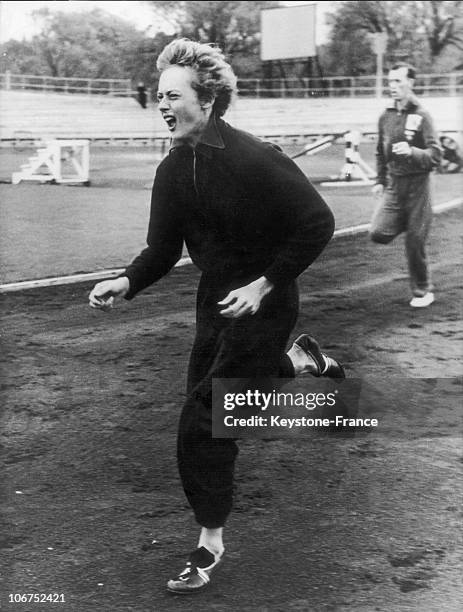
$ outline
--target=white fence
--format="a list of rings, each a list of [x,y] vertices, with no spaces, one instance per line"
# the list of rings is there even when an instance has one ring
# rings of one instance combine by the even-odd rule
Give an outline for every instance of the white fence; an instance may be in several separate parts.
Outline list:
[[[357,77],[341,76],[338,77],[302,78],[258,79],[238,79],[238,86],[240,95],[250,97],[273,97],[277,98],[292,97],[372,97],[376,95],[376,76],[361,76]],[[432,96],[457,96],[463,94],[463,71],[444,74],[429,74],[417,75],[414,90],[417,95]],[[387,77],[383,77],[383,95],[387,95]]]
[[[372,97],[376,95],[376,76],[361,76],[357,77],[342,76],[338,77],[261,79],[238,79],[239,94],[243,97],[272,98],[294,97],[299,98],[322,97]],[[0,75],[0,89],[45,91],[66,93],[95,94],[114,96],[132,96],[137,94],[133,90],[130,79],[99,79],[71,78],[13,74],[7,72]],[[417,95],[432,96],[457,96],[463,94],[463,71],[444,74],[418,74],[414,88]],[[387,96],[387,78],[383,77],[383,94]]]
[[[46,92],[74,93],[91,95],[95,94],[115,96],[130,96],[134,95],[130,79],[97,79],[77,78],[57,77],[7,73],[0,74],[0,89],[13,90],[32,90]]]

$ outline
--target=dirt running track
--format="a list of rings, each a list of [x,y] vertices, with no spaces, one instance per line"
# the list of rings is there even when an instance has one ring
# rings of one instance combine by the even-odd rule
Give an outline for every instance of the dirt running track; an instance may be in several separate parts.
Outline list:
[[[410,311],[402,240],[387,248],[369,244],[365,236],[334,240],[316,265],[301,278],[302,311],[296,331],[313,330],[327,348],[346,362],[350,377],[363,377],[371,411],[379,411],[380,427],[368,433],[303,439],[242,442],[238,467],[236,505],[226,533],[227,559],[209,590],[190,599],[165,593],[165,581],[183,566],[185,553],[195,546],[196,530],[179,485],[174,457],[176,424],[183,395],[186,364],[194,332],[193,302],[198,275],[192,267],[179,268],[155,287],[106,314],[89,309],[85,303],[91,285],[74,285],[2,295],[3,440],[5,447],[3,513],[1,610],[25,611],[121,612],[125,611],[306,612],[455,612],[463,610],[461,528],[462,510],[461,377],[463,292],[459,235],[462,209],[436,217],[430,250],[438,301],[425,311]],[[9,604],[9,593],[63,593],[66,603]]]

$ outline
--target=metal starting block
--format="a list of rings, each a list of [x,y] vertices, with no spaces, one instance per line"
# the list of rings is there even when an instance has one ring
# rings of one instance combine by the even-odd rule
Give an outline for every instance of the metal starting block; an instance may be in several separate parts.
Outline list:
[[[38,148],[36,155],[29,158],[29,162],[21,166],[21,171],[12,173],[12,183],[17,184],[23,181],[38,181],[42,183],[50,182],[59,184],[66,183],[82,183],[89,186],[89,140],[59,140],[55,139],[46,142],[44,147]]]

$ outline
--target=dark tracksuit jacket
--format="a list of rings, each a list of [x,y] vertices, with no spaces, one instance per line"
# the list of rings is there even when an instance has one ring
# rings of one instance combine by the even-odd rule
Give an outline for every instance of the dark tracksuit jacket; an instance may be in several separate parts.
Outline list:
[[[380,117],[378,125],[378,139],[376,156],[377,164],[377,181],[386,187],[388,175],[399,176],[425,175],[429,173],[439,164],[441,156],[441,148],[430,115],[419,103],[418,98],[412,97],[401,112],[393,105],[389,106]],[[395,156],[392,152],[392,144],[407,140],[411,148],[411,156],[406,158],[402,156]]]
[[[211,433],[211,378],[249,378],[257,375],[290,377],[295,374],[284,350],[298,314],[298,295],[295,280],[320,254],[332,236],[335,222],[330,209],[299,168],[277,148],[229,125],[220,119],[212,117],[201,140],[195,147],[174,145],[157,170],[153,188],[147,246],[123,273],[131,281],[127,300],[166,274],[180,258],[184,241],[193,261],[202,272],[197,298],[197,330],[189,365],[186,402],[180,419],[178,442],[178,461],[183,487],[199,524],[211,528],[223,526],[231,508],[234,464],[237,452],[236,442],[229,439],[213,439]],[[264,275],[274,284],[274,288],[263,300],[258,313],[235,319],[221,317],[217,303],[231,291]]]
[[[441,149],[430,116],[413,96],[401,112],[393,105],[387,108],[380,117],[378,126],[377,161],[377,182],[386,187],[383,203],[376,212],[371,225],[371,235],[374,242],[387,243],[400,233],[406,232],[406,250],[412,293],[418,296],[423,295],[432,288],[425,250],[425,245],[432,219],[430,173],[440,163]],[[407,141],[411,148],[411,155],[407,157],[395,155],[392,151],[393,143]]]

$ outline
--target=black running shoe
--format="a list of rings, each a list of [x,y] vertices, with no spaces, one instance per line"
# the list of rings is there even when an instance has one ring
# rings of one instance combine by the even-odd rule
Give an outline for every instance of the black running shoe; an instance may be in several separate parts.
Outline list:
[[[216,560],[213,554],[203,546],[192,552],[184,570],[174,579],[168,581],[167,588],[169,592],[180,594],[185,594],[196,593],[207,588],[210,582],[210,577],[212,573],[222,561],[223,555]]]
[[[331,358],[336,364],[327,366],[323,354],[317,341],[313,337],[308,334],[303,334],[294,341],[294,344],[298,345],[307,355],[313,359],[317,366],[318,370],[317,376],[322,377],[320,376],[338,379],[342,379],[346,378],[343,366],[337,361]]]

